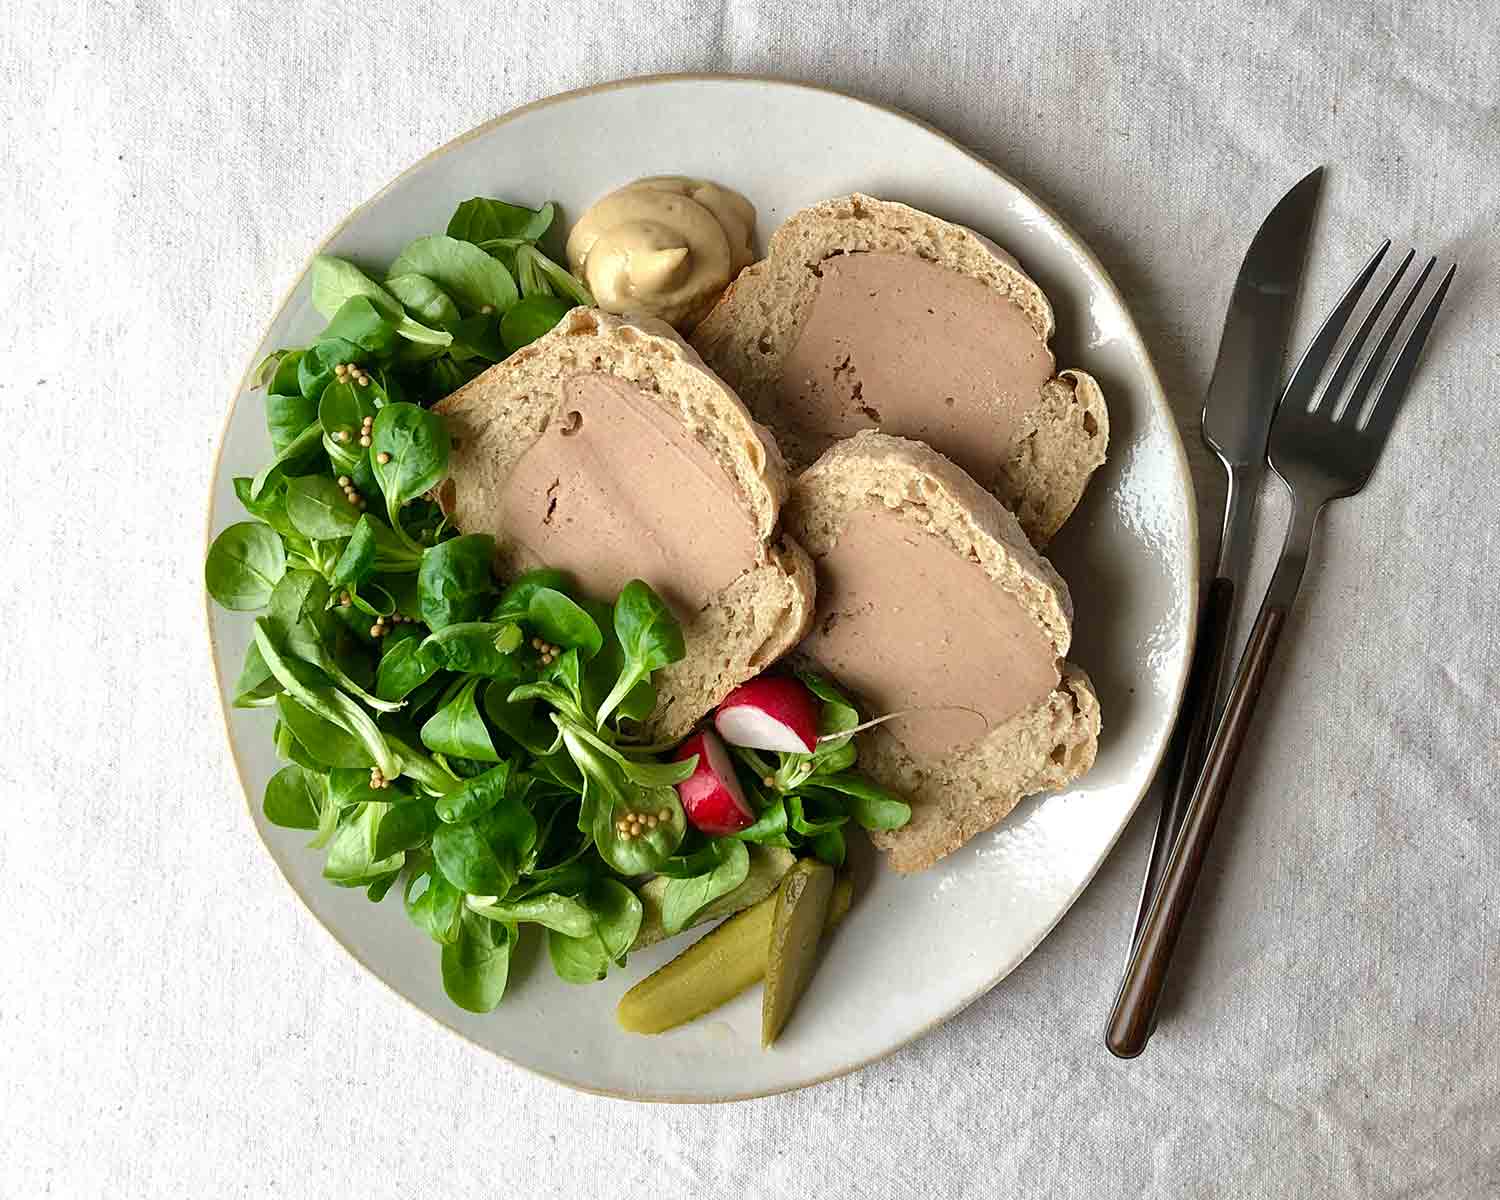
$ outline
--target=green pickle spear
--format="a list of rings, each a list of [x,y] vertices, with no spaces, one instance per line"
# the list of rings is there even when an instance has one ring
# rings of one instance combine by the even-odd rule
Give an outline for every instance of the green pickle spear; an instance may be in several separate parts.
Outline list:
[[[762,1010],[762,1045],[769,1048],[783,1030],[816,968],[819,943],[831,904],[835,882],[834,869],[816,860],[804,859],[789,871],[777,893],[770,933]]]
[[[733,999],[766,976],[776,911],[781,890],[730,918],[632,988],[619,1001],[616,1020],[625,1031],[646,1034],[661,1033],[700,1017]],[[853,894],[852,879],[840,876],[826,903],[826,931],[836,926],[849,911]],[[799,863],[788,876],[794,875],[803,864]]]

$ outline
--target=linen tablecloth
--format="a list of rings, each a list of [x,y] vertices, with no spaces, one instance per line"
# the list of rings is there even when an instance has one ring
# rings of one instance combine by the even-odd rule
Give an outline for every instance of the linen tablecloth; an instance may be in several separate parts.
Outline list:
[[[1483,1197],[1500,1195],[1500,919],[1497,915],[1500,410],[1496,226],[1500,219],[1500,21],[1491,2],[1223,4],[1208,0],[825,3],[735,0],[247,4],[14,0],[0,16],[0,204],[5,315],[0,351],[4,832],[0,832],[0,1196],[1116,1196]],[[1206,528],[1223,490],[1195,430],[1234,271],[1259,215],[1311,164],[1330,166],[1298,338],[1384,233],[1463,264],[1394,444],[1365,496],[1331,511],[1211,862],[1158,1035],[1138,1062],[1111,1060],[1099,1036],[1130,924],[1152,819],[1144,811],[1059,929],[1004,983],[938,1032],[856,1075],[790,1096],[712,1109],[644,1106],[577,1096],[467,1047],[363,974],[297,902],[252,833],[224,747],[201,632],[202,509],[229,386],[313,245],[344,213],[429,149],[522,101],[620,76],[680,70],[773,74],[827,84],[910,110],[982,153],[1060,210],[1104,260],[1139,319],[1193,455]],[[1261,580],[1286,508],[1274,489],[1261,522]]]

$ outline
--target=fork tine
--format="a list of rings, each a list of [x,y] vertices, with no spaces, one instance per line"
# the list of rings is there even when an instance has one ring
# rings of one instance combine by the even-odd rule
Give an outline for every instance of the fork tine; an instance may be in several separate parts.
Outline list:
[[[1315,407],[1321,409],[1327,404],[1331,418],[1349,376],[1357,365],[1364,345],[1407,268],[1416,256],[1412,248],[1401,262],[1366,315],[1358,331],[1345,350],[1323,391],[1315,403]],[[1351,403],[1344,406],[1343,419],[1357,419],[1360,407]]]
[[[1325,320],[1297,365],[1280,401],[1280,411],[1291,409],[1306,410],[1317,381],[1364,290],[1391,244],[1387,238],[1366,264]]]
[[[1377,380],[1391,347],[1417,296],[1421,291],[1436,263],[1436,258],[1430,258],[1414,284],[1407,293],[1383,332],[1374,350],[1366,362],[1349,396],[1347,411],[1355,414],[1350,424],[1356,424],[1358,416]]]
[[[1402,405],[1418,360],[1456,271],[1455,262],[1449,268],[1409,335],[1384,378],[1364,433],[1382,444],[1387,436]]]

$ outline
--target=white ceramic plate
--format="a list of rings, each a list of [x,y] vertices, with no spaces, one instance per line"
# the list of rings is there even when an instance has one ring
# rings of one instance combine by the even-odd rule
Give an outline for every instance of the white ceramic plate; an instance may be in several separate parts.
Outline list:
[[[640,1099],[723,1100],[793,1089],[858,1068],[938,1025],[1002,980],[1050,931],[1091,878],[1127,822],[1155,770],[1179,700],[1192,634],[1197,561],[1195,511],[1183,450],[1145,347],[1118,292],[1093,256],[1058,218],[994,168],[906,115],[828,91],[756,78],[671,77],[628,81],[535,103],[476,130],[422,160],[348,218],[323,249],[376,264],[390,261],[409,239],[443,229],[456,203],[477,194],[537,203],[552,198],[573,218],[595,197],[635,177],[657,174],[699,175],[743,191],[758,207],[760,244],[790,211],[856,189],[919,207],[981,231],[1014,253],[1056,304],[1058,361],[1091,371],[1104,386],[1112,423],[1109,459],[1051,552],[1073,591],[1078,613],[1072,658],[1091,672],[1101,698],[1104,728],[1097,765],[1078,788],[1026,803],[998,827],[923,874],[905,879],[879,867],[831,946],[794,1021],[771,1053],[759,1049],[759,988],[703,1020],[657,1039],[626,1035],[614,1025],[614,1006],[625,989],[681,949],[684,938],[640,954],[598,986],[575,987],[555,979],[543,953],[518,952],[505,1002],[487,1017],[464,1013],[445,999],[435,947],[406,920],[396,893],[378,906],[320,880],[321,855],[305,849],[306,835],[269,827],[259,809],[264,784],[276,768],[269,713],[225,708],[229,735],[256,827],[293,888],[349,952],[416,1007],[505,1059],[575,1087]],[[210,506],[210,534],[241,518],[231,478],[254,473],[268,455],[261,400],[241,383],[226,425]],[[320,327],[303,279],[283,304],[255,356],[308,340]],[[235,678],[249,635],[249,619],[209,605],[209,625],[222,695]]]

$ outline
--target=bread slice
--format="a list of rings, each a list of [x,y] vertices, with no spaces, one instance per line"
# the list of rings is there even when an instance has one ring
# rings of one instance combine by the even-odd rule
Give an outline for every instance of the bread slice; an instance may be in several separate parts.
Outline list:
[[[1057,371],[1049,346],[1055,320],[1047,298],[1011,255],[973,231],[898,204],[856,194],[817,204],[790,217],[771,238],[768,257],[746,268],[694,332],[692,342],[709,365],[735,389],[757,419],[772,427],[792,469],[802,469],[839,436],[866,422],[889,433],[925,440],[960,463],[1014,512],[1034,545],[1045,545],[1074,510],[1092,473],[1104,461],[1109,419],[1099,384],[1082,370]],[[1007,393],[1008,379],[1021,376],[1001,369],[998,382],[975,381],[973,416],[945,429],[943,410],[954,398],[943,394],[941,354],[929,372],[918,367],[900,374],[898,383],[880,380],[877,348],[852,344],[831,384],[785,378],[811,314],[829,259],[871,253],[920,259],[964,279],[952,303],[982,322],[978,330],[960,334],[946,310],[904,307],[897,340],[887,337],[886,356],[918,358],[946,336],[965,338],[969,353],[992,365],[1007,359],[1001,345],[1031,332],[1037,343],[1026,352],[1026,383],[1013,385],[1019,394],[1041,379],[1034,396]],[[1016,307],[1025,324],[982,317],[992,292]],[[891,313],[901,301],[902,286],[898,283],[869,297]],[[979,428],[997,429],[999,441],[972,440]],[[789,403],[785,388],[808,389],[808,399]]]
[[[451,476],[442,493],[443,504],[461,531],[493,533],[497,540],[498,568],[507,576],[531,565],[499,517],[505,485],[527,451],[542,438],[563,403],[566,382],[579,374],[602,373],[634,385],[713,456],[754,530],[753,561],[699,611],[676,613],[683,626],[687,657],[655,674],[659,703],[648,724],[652,737],[670,739],[687,733],[696,721],[735,686],[758,673],[801,640],[813,613],[814,581],[808,556],[780,530],[780,510],[788,488],[788,475],[773,437],[753,420],[737,398],[666,323],[649,319],[625,320],[591,309],[574,309],[550,333],[479,376],[436,406],[449,423],[453,444]]]
[[[819,563],[837,545],[852,512],[877,505],[924,535],[933,535],[951,548],[955,570],[976,562],[996,589],[1018,602],[1055,652],[1056,682],[1049,692],[967,744],[942,753],[911,753],[898,737],[898,721],[859,734],[859,770],[912,803],[912,821],[902,829],[874,834],[873,839],[900,873],[924,869],[1003,818],[1026,795],[1065,786],[1093,766],[1100,728],[1099,703],[1087,675],[1062,659],[1070,644],[1072,606],[1067,587],[1048,562],[1029,545],[1013,514],[953,463],[923,444],[866,431],[831,447],[795,481],[785,514],[787,529]],[[903,563],[891,560],[889,570],[899,578]],[[833,604],[832,583],[821,595]],[[940,706],[946,698],[934,695],[929,703]],[[818,621],[827,620],[820,605]]]

